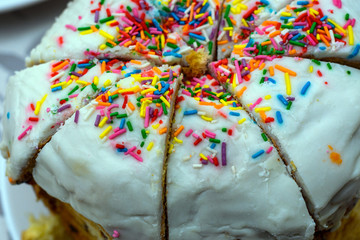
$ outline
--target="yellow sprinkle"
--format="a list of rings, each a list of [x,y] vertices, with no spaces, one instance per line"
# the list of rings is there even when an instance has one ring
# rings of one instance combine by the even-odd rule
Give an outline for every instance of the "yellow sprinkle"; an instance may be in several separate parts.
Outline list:
[[[281,16],[287,17],[291,17],[293,15],[291,13],[287,12],[281,12]]]
[[[104,126],[108,119],[109,118],[105,116],[100,122],[98,126],[98,127],[102,128]]]
[[[207,160],[209,159],[202,153],[199,154],[199,155],[202,159]]]
[[[223,30],[225,31],[229,31],[233,30],[233,27],[224,27]]]
[[[225,100],[221,99],[220,98],[220,102],[224,105],[227,106],[228,104]]]
[[[245,122],[246,120],[246,118],[242,118],[242,119],[238,121],[238,124],[241,124]]]
[[[349,40],[349,45],[353,45],[354,44],[354,40],[353,29],[351,25],[348,25]]]
[[[289,74],[288,72],[285,73],[285,77],[286,93],[287,95],[291,95],[291,84]]]
[[[243,17],[242,20],[241,20],[243,24],[245,27],[249,27],[249,26]]]
[[[93,80],[93,83],[97,86],[99,82],[99,80],[98,76],[95,76]]]
[[[224,93],[225,92],[220,92],[215,95],[218,97],[218,98],[222,96]]]
[[[68,83],[66,82],[60,82],[62,83],[58,83],[50,86],[51,88],[52,89],[57,87],[66,85]]]
[[[101,49],[99,50],[103,50],[107,48],[107,45],[105,44],[101,44],[99,48]]]
[[[70,81],[67,81],[65,86],[62,88],[65,88],[72,84],[73,80],[68,80]]]
[[[90,34],[94,32],[92,29],[88,29],[90,30],[81,31],[80,33],[81,35],[85,35]]]
[[[161,124],[154,124],[152,125],[153,129],[157,129],[160,125]]]
[[[48,95],[49,94],[45,94],[41,100],[37,102],[36,107],[34,112],[36,116],[37,115],[38,115],[42,104],[43,104],[46,99]]]
[[[174,141],[181,144],[184,142],[176,137],[174,137]]]
[[[268,95],[264,96],[265,100],[270,100],[272,98],[271,95]]]
[[[144,95],[147,93],[156,91],[158,89],[154,88],[151,88],[141,91],[141,94]]]
[[[312,73],[313,71],[313,66],[310,66],[309,68],[309,72]]]
[[[161,44],[163,50],[165,47],[165,37],[163,33],[161,36]]]
[[[112,40],[112,42],[115,38],[115,37],[106,32],[102,30],[99,30],[99,34],[108,39]]]
[[[209,122],[213,120],[211,117],[207,117],[202,115],[201,118],[205,120],[205,121],[209,121]]]
[[[88,82],[81,80],[77,80],[76,83],[78,84],[87,85],[88,83]]]
[[[170,103],[162,96],[159,98],[164,102],[166,106],[170,108]]]
[[[208,16],[208,21],[210,25],[213,25],[213,21],[211,17],[212,16]]]
[[[106,80],[104,83],[104,87],[106,87],[110,86],[112,82],[111,81],[110,79]]]
[[[257,112],[263,111],[264,112],[272,110],[271,109],[271,107],[257,107],[254,109],[256,113]]]
[[[118,93],[131,92],[139,92],[137,91],[141,90],[139,86],[137,86],[127,89],[122,89],[117,91]]]
[[[204,13],[200,14],[195,15],[195,19],[201,18],[204,14]]]
[[[168,152],[169,154],[172,153],[174,146],[173,144],[170,144]]]
[[[346,34],[346,31],[339,25],[331,19],[328,18],[328,21],[331,23],[343,33]]]
[[[317,15],[319,15],[319,12],[312,8],[310,8],[309,11],[314,14]]]
[[[112,126],[108,126],[100,135],[99,137],[102,139],[112,130]]]
[[[234,45],[234,49],[238,50],[242,49],[246,47],[246,45]]]
[[[240,107],[229,107],[230,110],[242,110],[244,108]]]
[[[153,142],[150,142],[147,147],[147,149],[149,152],[152,148],[154,144]]]
[[[233,76],[232,87],[234,91],[236,87],[236,83],[237,75],[235,72]]]
[[[204,0],[202,4],[202,6],[206,6],[205,5],[208,1],[209,0]]]
[[[158,81],[159,81],[159,77],[156,75],[155,75],[152,80],[152,81],[151,85],[154,86],[155,86]]]

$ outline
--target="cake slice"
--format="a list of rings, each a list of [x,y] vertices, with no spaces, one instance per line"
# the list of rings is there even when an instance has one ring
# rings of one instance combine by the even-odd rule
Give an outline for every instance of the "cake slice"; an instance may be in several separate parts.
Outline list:
[[[7,174],[12,183],[20,183],[29,180],[36,155],[39,150],[51,137],[64,122],[68,118],[76,111],[80,108],[85,105],[99,94],[112,86],[118,81],[123,78],[152,68],[149,62],[143,61],[136,61],[124,62],[117,60],[92,60],[94,61],[86,60],[79,61],[67,60],[53,61],[26,69],[16,73],[9,81],[4,106],[5,117],[2,119],[4,132],[0,146],[3,155],[7,160]]]
[[[69,119],[65,123],[38,155],[33,174],[36,183],[50,195],[70,205],[79,213],[105,230],[107,236],[118,236],[122,239],[160,239],[162,223],[163,167],[175,97],[178,82],[181,78],[179,66],[170,67],[164,66],[121,80],[116,86],[99,96],[85,107],[80,109],[78,117],[74,115]]]
[[[277,13],[277,11],[283,8],[293,0],[262,1],[250,0],[244,1],[240,0],[228,0],[224,2],[221,21],[217,41],[218,46],[217,53],[218,59],[228,58],[233,50],[233,46],[248,38],[253,31],[259,31],[258,27],[261,23]]]
[[[172,64],[179,63],[185,64],[184,56],[189,54],[192,49],[175,33],[169,32],[163,27],[158,10],[146,1],[142,0],[133,1],[119,0],[115,1],[103,0],[75,0],[70,2],[65,10],[56,20],[52,27],[47,31],[40,44],[33,49],[27,59],[27,66],[56,59],[71,58],[75,59],[94,58],[118,58],[127,60],[134,59],[146,59],[160,65],[164,63]]]
[[[175,113],[175,120],[173,129],[171,153],[168,160],[167,183],[167,200],[169,235],[169,239],[304,239],[312,239],[315,225],[309,214],[299,188],[287,172],[276,150],[266,136],[232,97],[230,93],[224,91],[217,81],[208,76],[199,78],[189,79],[182,86],[177,101],[179,106]]]
[[[359,68],[360,60],[360,28],[358,22],[360,19],[359,9],[360,5],[358,1],[345,0],[339,1],[323,0],[317,1],[294,1],[287,7],[279,11],[278,14],[266,20],[259,26],[258,31],[254,31],[249,39],[235,46],[232,54],[234,57],[239,56],[274,55],[299,56],[342,63]]]
[[[166,28],[171,32],[177,32],[189,46],[198,51],[201,49],[208,55],[208,60],[214,60],[216,55],[215,49],[217,32],[219,21],[220,5],[222,1],[216,0],[206,0],[208,1],[197,0],[191,1],[175,0],[173,1],[163,1],[161,2],[155,1],[155,5],[160,6],[161,9],[165,16],[163,20]]]
[[[238,98],[259,124],[271,137],[278,148],[282,157],[291,168],[296,180],[302,188],[310,210],[317,221],[319,229],[327,229],[339,226],[341,218],[353,207],[359,198],[360,185],[360,104],[356,97],[360,90],[360,70],[332,63],[298,58],[259,58],[252,59],[240,59],[233,62],[225,60],[212,64],[213,69],[219,80],[227,86],[228,90]]]

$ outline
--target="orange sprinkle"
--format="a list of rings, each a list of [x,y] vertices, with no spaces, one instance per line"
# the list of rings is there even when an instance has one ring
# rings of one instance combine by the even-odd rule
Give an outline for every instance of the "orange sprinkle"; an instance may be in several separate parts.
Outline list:
[[[227,119],[227,115],[221,111],[218,111],[219,114],[226,119]]]
[[[328,145],[329,149],[332,150],[333,150],[333,147],[330,145]]]
[[[143,30],[141,30],[140,33],[141,39],[145,39],[145,35]]]
[[[290,55],[294,55],[298,52],[294,49],[293,49],[289,51],[289,52]]]
[[[112,104],[108,102],[98,102],[98,105],[103,106],[109,106]]]
[[[167,41],[168,43],[177,44],[177,41],[174,39],[172,39],[168,38]]]
[[[262,42],[261,45],[261,46],[270,45],[273,43],[270,41],[264,41],[266,42]]]
[[[327,27],[328,26],[324,26],[325,32],[328,38],[331,38],[329,31]]]
[[[263,122],[265,122],[267,117],[264,111],[259,111],[259,114]]]
[[[320,38],[325,44],[327,47],[330,47],[330,44],[329,43],[324,36],[325,35],[319,34]]]
[[[156,73],[160,75],[162,73],[160,69],[156,67],[153,67],[153,69]]]
[[[269,37],[272,38],[273,38],[281,34],[281,31],[277,30],[278,31],[275,31],[269,34]]]
[[[174,133],[175,138],[176,137],[183,131],[184,127],[182,124]]]
[[[106,70],[106,62],[104,61],[102,61],[101,68],[101,74],[103,74]]]
[[[191,5],[190,16],[189,22],[191,22],[193,20],[194,10],[195,3],[194,1]]]
[[[90,26],[94,33],[95,32],[99,30],[93,25]]]
[[[230,18],[230,22],[231,21],[233,25],[236,25],[237,23],[234,19]]]
[[[229,42],[227,41],[229,40],[222,40],[224,41],[220,41],[216,42],[219,44],[217,45],[223,45]]]
[[[141,61],[135,60],[131,60],[130,62],[134,64],[136,64],[141,65]]]
[[[259,68],[259,70],[261,70],[267,65],[264,63],[262,63]]]
[[[129,41],[127,42],[122,46],[127,47],[132,44],[132,41]]]
[[[270,76],[274,76],[274,70],[273,66],[270,66],[269,69]]]
[[[280,65],[276,64],[275,67],[277,69],[285,73],[287,73],[291,76],[297,76],[296,72],[293,71]]]
[[[165,127],[160,129],[159,128],[159,133],[160,135],[166,133],[167,131],[167,127]]]
[[[108,42],[114,46],[118,45],[113,41],[109,39],[107,39],[107,43]]]
[[[247,88],[246,86],[245,86],[241,88],[236,94],[236,95],[239,99],[243,94]]]
[[[135,110],[135,109],[134,105],[130,102],[127,103],[129,104],[127,104],[129,108],[133,111]]]
[[[65,61],[61,63],[53,68],[52,67],[52,72],[55,72],[61,69],[66,66],[69,62],[67,61]]]
[[[16,182],[10,177],[9,176],[8,181],[12,184],[14,184]]]
[[[335,152],[331,152],[330,154],[330,158],[333,164],[334,163],[338,165],[340,165],[342,162],[341,156],[340,154]]]

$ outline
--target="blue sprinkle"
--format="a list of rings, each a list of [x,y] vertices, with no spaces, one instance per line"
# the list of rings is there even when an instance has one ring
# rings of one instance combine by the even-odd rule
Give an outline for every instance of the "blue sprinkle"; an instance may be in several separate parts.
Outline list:
[[[168,52],[164,52],[163,55],[164,56],[171,56],[172,54],[172,52],[170,51],[166,51]]]
[[[282,96],[284,95],[278,94],[277,97],[286,107],[288,105],[288,101]]]
[[[335,29],[335,27],[332,23],[328,22],[326,23],[331,26],[331,28]]]
[[[191,115],[199,113],[198,112],[196,109],[194,110],[190,110],[184,111],[184,115]]]
[[[319,49],[323,51],[327,49],[326,48],[325,46],[320,46]]]
[[[117,147],[117,151],[120,152],[127,152],[129,150],[126,148],[122,148],[124,149],[118,148]]]
[[[113,100],[111,96],[110,95],[108,100],[110,104],[111,102],[112,104]]]
[[[321,21],[325,21],[328,17],[329,16],[325,16],[320,19]]]
[[[207,39],[203,36],[193,33],[190,32],[189,35],[191,37],[204,41]]]
[[[196,23],[196,22],[197,21],[193,20],[188,24],[191,25],[192,25]]]
[[[174,51],[174,53],[179,51],[181,49],[178,47],[172,50],[173,53]]]
[[[303,87],[301,91],[301,95],[305,95],[307,91],[311,84],[309,81],[307,82],[306,83]]]
[[[360,49],[360,44],[357,44],[354,49],[352,53],[348,56],[348,59],[350,59],[354,57],[359,53]]]
[[[7,112],[7,119],[10,119],[10,112]]]
[[[103,59],[99,60],[99,61],[101,64],[104,60],[106,63],[109,62],[109,59]]]
[[[51,92],[52,91],[53,92],[57,91],[62,90],[62,86],[57,86],[59,87],[52,88]]]
[[[280,111],[277,111],[276,114],[277,121],[281,124],[283,123],[283,119],[281,114]]]
[[[160,25],[156,19],[154,18],[153,17],[152,21],[155,26],[158,30],[162,32],[163,31],[161,27],[160,26]]]
[[[266,5],[269,5],[269,1],[265,0],[260,0],[260,2]]]
[[[180,21],[180,18],[173,12],[170,13],[170,14],[177,22]]]
[[[177,53],[172,52],[174,53],[172,53],[173,56],[178,58],[182,58],[182,55]]]
[[[125,118],[122,118],[120,124],[119,128],[122,129],[124,128],[125,122]]]
[[[298,1],[297,4],[300,5],[308,5],[309,3],[309,1]]]
[[[82,64],[78,64],[77,67],[80,68],[85,68],[91,66],[91,64],[89,63],[86,63]]]
[[[102,87],[101,90],[101,92],[105,92],[106,90],[106,88]]]
[[[261,150],[256,153],[252,155],[252,157],[253,159],[257,158],[263,154],[264,153],[266,152],[263,150]]]
[[[182,12],[185,12],[187,10],[185,8],[179,7],[177,9]]]
[[[276,80],[275,80],[271,78],[267,78],[268,81],[274,84],[276,84]]]
[[[291,40],[297,40],[301,35],[299,32],[298,34],[291,38]]]
[[[209,6],[209,3],[206,3],[200,11],[199,13],[202,14],[200,13],[205,13],[205,12]]]
[[[248,43],[247,44],[245,48],[247,48],[251,46],[254,42],[254,39],[250,38]]]
[[[232,103],[233,107],[236,107],[236,102],[234,102]]]
[[[212,143],[210,147],[212,149],[214,149],[216,147],[216,143]]]
[[[184,21],[180,21],[179,24],[181,25],[185,25],[187,23]]]
[[[295,26],[292,28],[297,29],[301,29],[306,27],[304,26]]]
[[[231,111],[228,113],[233,116],[240,116],[240,113]]]

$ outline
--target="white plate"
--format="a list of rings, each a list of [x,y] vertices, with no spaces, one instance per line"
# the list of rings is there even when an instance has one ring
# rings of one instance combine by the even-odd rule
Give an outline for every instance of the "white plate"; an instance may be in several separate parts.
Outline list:
[[[41,214],[48,215],[49,213],[42,203],[36,201],[36,197],[32,189],[32,187],[26,184],[16,185],[17,186],[10,185],[5,175],[5,161],[0,155],[0,181],[1,201],[5,219],[12,239],[15,240],[21,240],[21,232],[29,227],[28,219],[30,214],[32,214],[36,217],[39,217]]]
[[[0,0],[0,13],[1,13],[17,9],[25,7],[33,4],[39,2],[44,1],[42,0]]]

